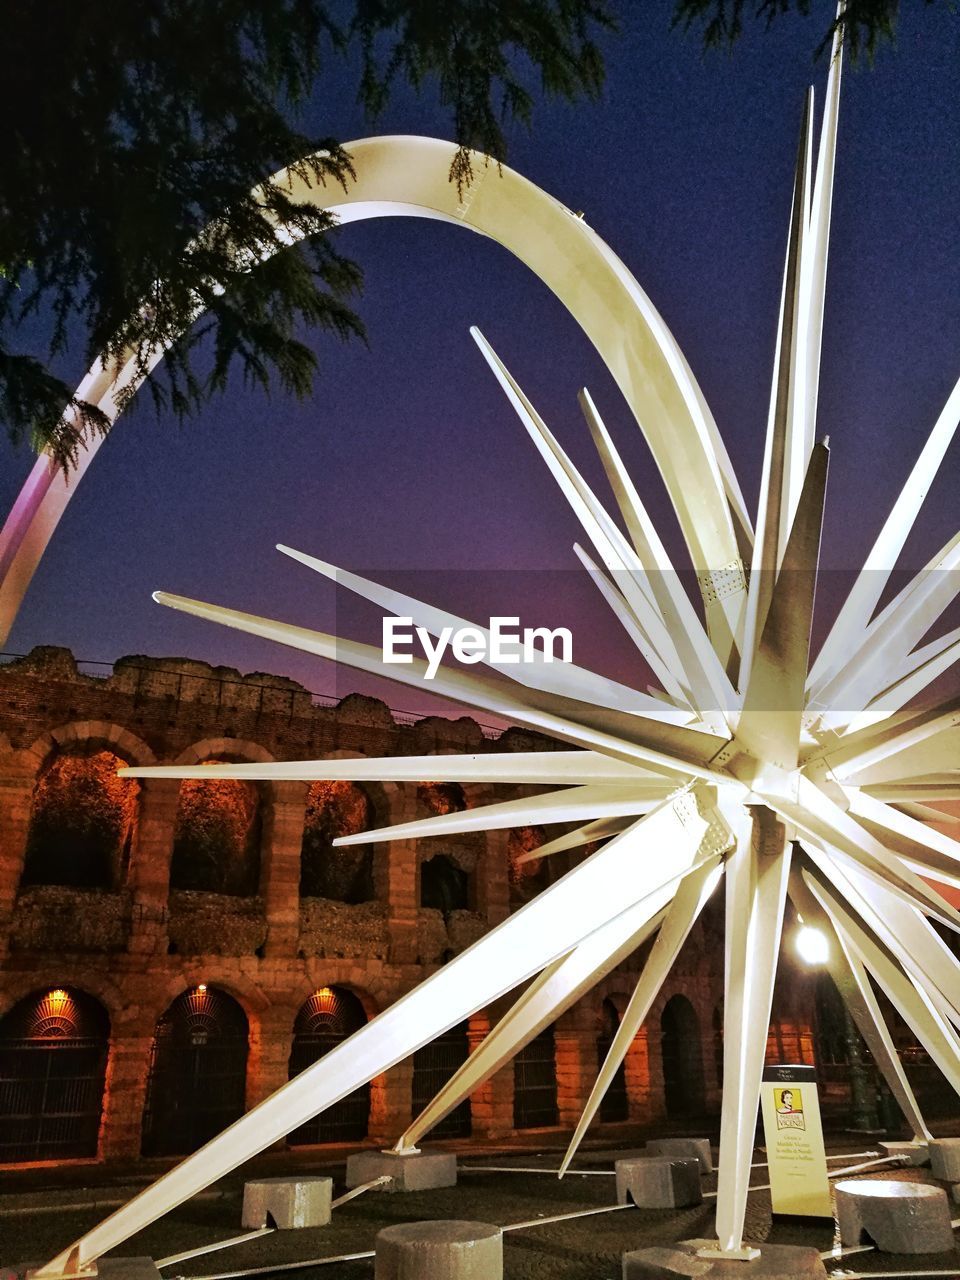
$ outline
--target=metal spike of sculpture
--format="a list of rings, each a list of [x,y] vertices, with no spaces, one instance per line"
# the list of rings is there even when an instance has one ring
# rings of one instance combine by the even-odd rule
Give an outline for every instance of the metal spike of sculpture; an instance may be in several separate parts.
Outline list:
[[[460,204],[444,179],[448,146],[408,139],[352,146],[359,178],[342,217],[417,212],[467,224],[503,241],[547,281],[598,346],[637,417],[671,496],[703,593],[702,618],[683,589],[611,437],[586,391],[581,403],[627,532],[612,518],[487,342],[475,332],[479,347],[594,548],[576,553],[664,688],[661,695],[633,690],[571,664],[490,665],[491,674],[441,667],[430,689],[554,735],[575,750],[443,757],[448,780],[510,782],[552,788],[536,796],[345,837],[342,844],[557,821],[579,825],[539,855],[610,837],[598,851],[318,1062],[43,1267],[43,1278],[90,1267],[97,1257],[435,1037],[530,978],[522,996],[395,1145],[402,1153],[647,938],[656,940],[564,1161],[565,1168],[708,896],[723,878],[726,896],[723,1101],[716,1254],[734,1259],[755,1256],[742,1237],[760,1082],[786,897],[831,939],[830,971],[918,1138],[929,1135],[878,1008],[872,981],[885,992],[953,1085],[960,1089],[960,966],[929,921],[960,930],[960,919],[931,883],[960,887],[960,843],[917,820],[911,803],[960,799],[960,772],[951,769],[960,728],[960,701],[902,711],[959,653],[957,636],[917,647],[959,588],[951,569],[960,555],[960,535],[874,617],[883,588],[958,422],[960,386],[949,401],[814,665],[808,658],[828,459],[827,443],[813,444],[841,63],[834,49],[815,176],[812,101],[808,101],[799,150],[756,537],[712,417],[671,334],[626,269],[581,221],[513,173],[486,174]],[[374,647],[159,592],[164,605],[370,672],[420,686],[425,663],[387,667]],[[64,486],[41,465],[4,533],[7,602],[15,605],[67,499]],[[437,770],[434,757],[207,766],[202,776],[272,779],[430,780]],[[283,547],[306,566],[433,633],[465,620]],[[130,374],[118,367],[82,394],[103,396]],[[193,777],[195,768],[129,769],[134,776]],[[738,548],[753,543],[749,579]]]

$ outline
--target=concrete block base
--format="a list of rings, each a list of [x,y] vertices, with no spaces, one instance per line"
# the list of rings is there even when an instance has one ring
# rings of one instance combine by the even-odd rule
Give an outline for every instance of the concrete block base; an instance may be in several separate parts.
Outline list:
[[[689,1138],[665,1138],[647,1141],[645,1149],[646,1153],[652,1156],[681,1157],[694,1157],[699,1160],[702,1173],[707,1174],[712,1172],[714,1168],[711,1145],[709,1139]]]
[[[389,1192],[417,1191],[457,1185],[457,1166],[455,1153],[430,1152],[402,1155],[392,1152],[366,1151],[347,1157],[346,1186],[352,1188],[386,1175],[393,1181],[383,1184],[382,1189]]]
[[[945,1193],[941,1188],[919,1183],[854,1179],[835,1183],[836,1209],[841,1241],[844,1246],[862,1244],[865,1236],[881,1251],[902,1254],[946,1253],[955,1249],[950,1207]]]
[[[161,1274],[152,1259],[142,1257],[138,1258],[107,1258],[99,1261],[99,1276],[104,1280],[160,1280]]]
[[[922,1166],[930,1163],[930,1154],[927,1142],[903,1141],[881,1142],[879,1145],[885,1156],[901,1156],[914,1166]]]
[[[676,1208],[696,1205],[702,1202],[700,1162],[696,1157],[644,1157],[617,1161],[615,1167],[618,1204],[626,1204],[631,1199],[639,1208]]]
[[[267,1226],[269,1220],[280,1230],[316,1227],[328,1224],[331,1219],[332,1177],[277,1177],[250,1181],[245,1184],[242,1211],[242,1227],[254,1230]]]
[[[929,1144],[929,1152],[931,1168],[934,1177],[950,1183],[960,1182],[960,1138],[946,1138],[933,1140]]]
[[[452,1220],[427,1222],[398,1224],[382,1229],[377,1235],[375,1245],[375,1280],[503,1280],[503,1255],[501,1227],[486,1223]]]
[[[624,1254],[622,1260],[622,1280],[674,1280],[689,1277],[705,1280],[824,1280],[827,1272],[817,1250],[813,1248],[762,1244],[758,1257],[748,1262],[728,1259],[713,1260],[696,1254],[711,1242],[687,1241],[674,1246],[647,1248]]]

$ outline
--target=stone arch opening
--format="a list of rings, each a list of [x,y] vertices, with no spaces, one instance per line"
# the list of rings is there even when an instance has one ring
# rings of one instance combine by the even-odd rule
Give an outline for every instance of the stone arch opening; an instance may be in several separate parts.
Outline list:
[[[468,807],[465,791],[460,784],[449,782],[425,782],[418,784],[416,794],[417,816],[434,816],[465,811]]]
[[[242,1115],[245,1109],[246,1070],[249,1047],[249,1029],[246,1014],[238,1002],[222,990],[202,984],[182,993],[167,1009],[157,1026],[151,1057],[143,1124],[142,1151],[144,1155],[185,1155],[197,1149]]]
[[[362,1003],[354,993],[343,987],[334,986],[318,988],[302,1005],[296,1017],[288,1072],[290,1080],[321,1058],[367,1023],[367,1015]],[[359,1141],[367,1137],[370,1111],[370,1084],[365,1084],[288,1135],[290,1145],[309,1145],[338,1142]]]
[[[128,762],[112,752],[92,744],[88,751],[79,747],[54,754],[35,782],[21,886],[55,885],[87,889],[118,890],[122,884],[136,832],[140,786],[137,780],[117,777],[117,769]]]
[[[627,1120],[629,1111],[625,1066],[623,1061],[618,1068],[601,1102],[599,1110],[600,1121],[607,1123],[619,1123]],[[603,1000],[599,1012],[596,1044],[598,1069],[603,1065],[620,1025],[621,1017],[614,1002],[608,997]]]
[[[413,1056],[412,1116],[414,1120],[464,1063],[469,1055],[468,1022],[463,1022],[416,1051]],[[467,1098],[430,1130],[433,1139],[469,1137],[472,1131],[471,1099]]]
[[[688,997],[677,993],[666,1003],[661,1016],[661,1045],[665,1106],[668,1117],[702,1115],[705,1111],[705,1086],[700,1026],[696,1012]]]
[[[316,897],[353,904],[374,900],[374,849],[372,845],[340,848],[332,844],[336,838],[361,832],[377,825],[377,807],[367,787],[348,781],[315,781],[309,788],[301,849],[300,895],[306,897]]]
[[[555,1037],[553,1028],[549,1026],[520,1050],[514,1060],[514,1128],[525,1129],[557,1126],[559,1119],[557,1087]]]
[[[259,889],[263,810],[260,788],[254,783],[235,779],[211,778],[207,779],[184,779],[180,784],[170,876],[170,890],[183,890],[241,897],[257,895]],[[208,759],[202,763],[213,764],[219,761]]]
[[[99,1001],[75,988],[56,988],[34,993],[19,1001],[0,1021],[0,1164],[96,1157],[98,1151],[111,1020]]]
[[[438,853],[420,863],[420,907],[438,910],[447,918],[453,911],[470,909],[471,887],[469,874],[462,869],[452,857],[445,853]]]
[[[485,845],[483,833],[473,831],[446,835],[442,852],[427,854],[421,858],[419,866],[419,903],[421,907],[439,910],[447,921],[452,911],[470,911],[474,907],[478,869]],[[470,808],[470,800],[464,787],[454,782],[432,781],[418,784],[416,794],[416,815],[422,818],[462,812]]]

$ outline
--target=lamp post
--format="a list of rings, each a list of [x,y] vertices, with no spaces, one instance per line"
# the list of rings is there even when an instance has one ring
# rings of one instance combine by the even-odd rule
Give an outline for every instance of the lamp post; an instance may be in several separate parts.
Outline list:
[[[870,1069],[863,1058],[861,1037],[845,1004],[843,1008],[844,1028],[844,1041],[847,1055],[851,1096],[852,1128],[861,1131],[876,1131],[881,1128],[877,1106],[877,1097]]]
[[[843,1040],[848,1068],[851,1096],[852,1128],[861,1131],[875,1131],[881,1128],[877,1105],[877,1098],[870,1068],[864,1060],[860,1035],[847,1007],[844,1003],[842,1007],[843,1022],[842,1026]],[[796,950],[802,961],[810,968],[822,967],[829,960],[829,942],[823,931],[803,923],[795,936]]]

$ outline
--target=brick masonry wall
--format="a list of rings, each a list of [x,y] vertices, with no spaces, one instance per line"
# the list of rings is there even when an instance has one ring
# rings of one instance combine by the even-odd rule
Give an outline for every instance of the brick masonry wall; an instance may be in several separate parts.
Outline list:
[[[299,897],[300,853],[307,787],[299,783],[260,784],[263,819],[259,894],[249,899],[169,891],[169,873],[179,782],[153,779],[142,784],[136,830],[124,881],[118,893],[20,885],[35,780],[58,752],[108,750],[133,763],[192,762],[219,756],[251,760],[437,754],[437,781],[443,780],[443,753],[563,749],[563,744],[514,728],[494,740],[469,718],[398,723],[383,702],[356,694],[333,706],[316,705],[306,689],[286,677],[251,675],[186,659],[124,658],[105,679],[81,674],[69,650],[43,648],[0,668],[0,1017],[26,994],[60,986],[74,986],[101,1000],[111,1019],[111,1047],[100,1149],[103,1161],[138,1157],[142,1114],[154,1027],[182,991],[204,981],[226,991],[242,1005],[251,1028],[246,1103],[254,1105],[286,1080],[294,1020],[304,1001],[321,986],[343,986],[356,993],[370,1017],[401,996],[510,911],[505,832],[493,832],[461,854],[473,869],[471,910],[444,917],[418,906],[418,861],[439,851],[437,841],[399,841],[375,847],[375,901],[354,906]],[[719,1105],[713,1017],[722,996],[722,943],[710,914],[697,926],[625,1061],[631,1120],[649,1123],[664,1114],[659,1017],[667,1001],[679,992],[691,999],[699,1024],[709,1108]],[[558,1101],[562,1126],[574,1125],[596,1075],[600,1004],[608,995],[622,1012],[636,979],[640,957],[621,966],[556,1025]],[[370,1139],[393,1142],[410,1120],[412,1066],[408,1060],[372,1083]],[[475,1135],[501,1136],[512,1127],[513,1069],[509,1066],[476,1092],[472,1103]],[[377,824],[406,821],[415,815],[415,787],[389,784],[377,790]],[[516,796],[519,789],[464,787],[469,806]],[[475,1044],[506,1008],[503,1001],[470,1020],[470,1041]],[[569,869],[577,855],[558,855],[550,869],[554,875]]]

